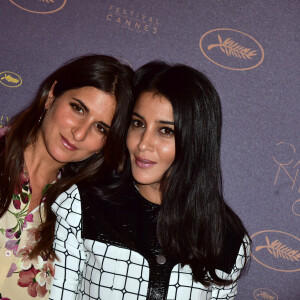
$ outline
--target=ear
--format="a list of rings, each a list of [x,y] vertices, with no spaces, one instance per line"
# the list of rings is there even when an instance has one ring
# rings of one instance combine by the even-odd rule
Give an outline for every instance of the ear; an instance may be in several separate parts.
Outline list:
[[[48,95],[45,105],[45,109],[46,109],[50,108],[55,98],[54,95],[54,89],[57,83],[57,81],[54,81],[48,94]]]

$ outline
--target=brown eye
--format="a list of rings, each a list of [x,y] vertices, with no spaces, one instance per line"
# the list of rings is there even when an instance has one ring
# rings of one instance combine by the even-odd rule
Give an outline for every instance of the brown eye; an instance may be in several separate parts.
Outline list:
[[[164,127],[160,129],[160,131],[163,136],[172,137],[174,134],[174,130],[168,127]]]
[[[100,123],[96,123],[95,125],[98,131],[104,134],[107,134],[107,132],[103,125]]]
[[[143,122],[137,119],[134,119],[131,121],[132,127],[137,128],[144,128],[145,126]]]
[[[71,108],[76,112],[80,113],[84,113],[84,112],[83,108],[79,105],[75,103],[70,103]]]

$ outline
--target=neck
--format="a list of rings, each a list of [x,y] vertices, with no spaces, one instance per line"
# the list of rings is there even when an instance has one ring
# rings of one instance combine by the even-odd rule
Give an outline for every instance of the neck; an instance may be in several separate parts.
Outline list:
[[[160,188],[160,184],[146,185],[136,183],[137,189],[138,187],[139,192],[144,198],[153,203],[160,205],[161,203],[161,197]]]
[[[31,181],[33,180],[45,184],[50,183],[56,179],[58,171],[64,164],[59,162],[52,158],[45,147],[41,134],[39,134],[36,143],[26,148],[24,154],[24,160],[26,172],[27,172]]]

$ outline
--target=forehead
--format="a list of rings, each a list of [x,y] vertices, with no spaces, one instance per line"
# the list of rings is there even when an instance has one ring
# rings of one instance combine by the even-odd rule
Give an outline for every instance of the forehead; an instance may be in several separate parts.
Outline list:
[[[144,116],[152,117],[152,118],[161,116],[162,117],[170,119],[168,120],[173,120],[173,109],[170,101],[165,97],[163,95],[152,92],[143,92],[138,98],[135,104],[134,111],[138,112]]]
[[[81,97],[82,99],[87,101],[87,104],[92,101],[101,103],[102,102],[110,102],[111,104],[115,104],[116,102],[115,96],[111,94],[104,92],[101,90],[97,88],[90,86],[86,86],[81,88],[73,89],[69,90],[65,92],[65,94],[69,94],[69,96],[74,97]]]

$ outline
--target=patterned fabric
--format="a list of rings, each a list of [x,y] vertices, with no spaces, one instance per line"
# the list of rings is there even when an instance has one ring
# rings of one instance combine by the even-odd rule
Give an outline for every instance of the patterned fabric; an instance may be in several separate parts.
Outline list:
[[[82,227],[80,195],[77,186],[73,185],[69,190],[59,196],[52,208],[57,216],[56,233],[54,247],[59,258],[55,263],[56,270],[50,295],[50,299],[56,300],[61,299],[88,299],[119,300],[148,299],[147,294],[149,278],[149,265],[147,261],[141,254],[130,249],[102,242],[81,238]],[[211,285],[208,289],[199,283],[192,280],[192,273],[189,266],[181,267],[178,263],[172,270],[169,280],[169,287],[166,299],[190,300],[213,299],[233,299],[237,292],[237,283],[227,286],[221,286]],[[234,267],[230,274],[217,270],[217,274],[224,279],[235,279],[239,274],[245,258],[245,254],[241,245]],[[153,295],[151,299],[161,299],[160,295]]]
[[[13,194],[13,198],[8,210],[0,220],[0,255],[1,259],[0,266],[0,299],[7,299],[16,300],[22,298],[22,300],[37,299],[48,299],[48,296],[54,274],[54,269],[53,262],[47,260],[40,256],[34,259],[30,259],[29,255],[36,242],[36,237],[37,229],[41,222],[41,213],[43,215],[43,203],[28,214],[28,209],[31,197],[31,190],[30,183],[25,173],[21,170],[20,175],[20,193],[17,188]],[[43,197],[42,201],[45,201],[45,195],[47,190],[50,185],[46,185],[43,191]],[[2,133],[5,133],[5,128]]]

